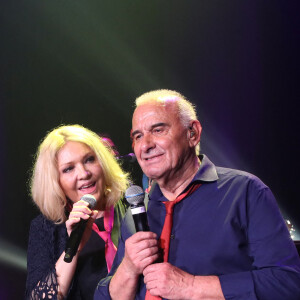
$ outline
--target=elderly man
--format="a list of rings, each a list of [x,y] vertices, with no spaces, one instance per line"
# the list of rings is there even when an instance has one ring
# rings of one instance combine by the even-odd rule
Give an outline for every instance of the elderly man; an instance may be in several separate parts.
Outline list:
[[[137,99],[132,122],[132,135],[134,151],[144,173],[157,183],[151,188],[147,213],[150,232],[135,232],[132,218],[129,214],[125,219],[120,243],[113,269],[109,277],[99,283],[95,295],[95,299],[237,299],[278,299],[285,300],[300,299],[300,260],[272,193],[257,177],[245,172],[217,167],[204,155],[198,156],[201,127],[192,104],[176,91],[159,90],[146,93]]]

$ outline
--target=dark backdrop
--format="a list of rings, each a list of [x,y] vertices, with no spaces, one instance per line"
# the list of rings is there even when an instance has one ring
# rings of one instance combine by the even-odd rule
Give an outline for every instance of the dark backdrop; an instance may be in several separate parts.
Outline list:
[[[61,123],[78,123],[98,132],[109,133],[118,146],[121,155],[131,151],[129,136],[134,98],[147,91],[160,88],[177,89],[197,105],[198,114],[204,128],[201,145],[203,151],[218,165],[241,169],[256,174],[271,188],[285,217],[290,219],[296,228],[300,228],[297,171],[300,166],[298,159],[299,145],[299,70],[300,34],[299,1],[279,0],[226,1],[206,0],[184,1],[172,0],[161,1],[37,0],[2,0],[0,10],[0,139],[1,143],[0,160],[1,171],[0,184],[1,189],[0,206],[0,299],[22,299],[26,275],[26,264],[25,260],[30,220],[38,213],[28,195],[27,183],[33,157],[39,142],[46,132]],[[137,184],[141,184],[137,165],[134,172]]]

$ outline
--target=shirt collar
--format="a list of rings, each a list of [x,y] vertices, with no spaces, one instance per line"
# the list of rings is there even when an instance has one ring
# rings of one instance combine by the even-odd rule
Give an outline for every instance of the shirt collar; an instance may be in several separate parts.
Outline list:
[[[187,188],[189,187],[191,183],[195,181],[199,181],[202,183],[208,182],[212,182],[218,180],[218,177],[215,165],[210,161],[206,155],[203,154],[199,156],[199,158],[201,162],[199,169],[191,182],[188,186]],[[155,181],[149,193],[149,198],[152,199],[156,199],[159,201],[165,201],[165,199],[158,185]]]
[[[215,165],[209,160],[207,156],[203,154],[199,156],[201,163],[201,164],[198,171],[194,177],[192,181],[192,182],[198,180],[196,181],[207,182],[212,182],[218,180],[218,177]]]

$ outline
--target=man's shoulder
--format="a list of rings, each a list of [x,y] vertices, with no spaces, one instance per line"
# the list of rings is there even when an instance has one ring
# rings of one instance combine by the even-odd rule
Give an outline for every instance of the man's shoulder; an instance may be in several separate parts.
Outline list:
[[[248,172],[241,170],[237,169],[229,168],[224,167],[216,166],[217,173],[220,175],[229,177],[233,177],[240,176],[246,178],[255,178],[256,176]]]
[[[221,167],[216,167],[216,169],[219,179],[219,181],[230,181],[239,184],[252,184],[258,187],[259,188],[264,188],[268,187],[262,182],[262,180],[255,175],[251,173],[244,171],[236,169]]]

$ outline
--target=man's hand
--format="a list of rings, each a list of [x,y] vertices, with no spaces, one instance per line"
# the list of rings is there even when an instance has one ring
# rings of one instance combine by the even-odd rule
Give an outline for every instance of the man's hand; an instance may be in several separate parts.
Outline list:
[[[135,299],[136,290],[139,276],[143,272],[144,268],[151,264],[157,260],[159,256],[157,239],[157,235],[152,232],[137,232],[125,241],[125,254],[123,259],[115,274],[112,278],[110,283],[109,288],[110,295],[113,300],[116,299]]]
[[[146,267],[151,264],[158,259],[159,254],[158,251],[157,234],[150,232],[138,232],[126,240],[125,245],[125,254],[122,263],[124,269],[128,274],[132,274],[133,276],[137,276],[141,274]]]
[[[214,300],[225,300],[218,276],[194,276],[166,262],[163,263],[158,263],[147,266],[144,270],[143,275],[147,290],[149,290],[152,295],[173,300],[186,299],[201,299],[205,300],[209,299]]]
[[[192,290],[194,280],[194,276],[166,262],[149,265],[143,272],[144,277],[144,281],[146,285],[147,290],[149,290],[152,295],[158,296],[169,299],[191,299],[191,295],[190,291]]]

